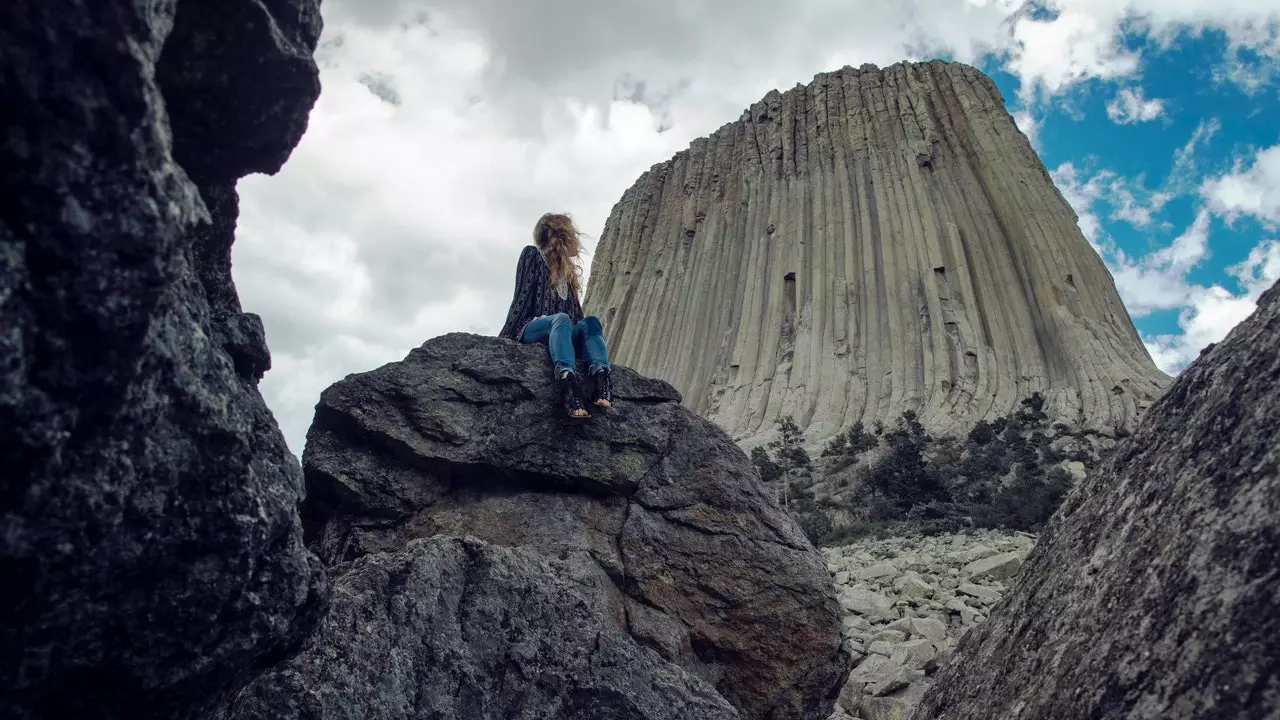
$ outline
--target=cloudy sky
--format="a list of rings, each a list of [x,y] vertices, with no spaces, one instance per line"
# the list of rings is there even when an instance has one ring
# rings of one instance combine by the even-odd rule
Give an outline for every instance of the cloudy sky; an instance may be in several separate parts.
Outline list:
[[[242,215],[232,261],[243,305],[263,316],[275,364],[260,387],[298,454],[320,390],[344,376],[399,359],[424,340],[452,330],[496,334],[509,303],[515,261],[537,217],[546,210],[570,210],[591,235],[598,235],[615,200],[646,169],[735,117],[772,88],[785,89],[842,66],[942,58],[974,63],[995,77],[1012,112],[1078,213],[1082,230],[1112,268],[1123,297],[1158,364],[1173,373],[1251,312],[1258,294],[1280,274],[1280,0],[733,0],[323,0],[326,28],[318,54],[324,90],[302,143],[279,175],[241,180]]]

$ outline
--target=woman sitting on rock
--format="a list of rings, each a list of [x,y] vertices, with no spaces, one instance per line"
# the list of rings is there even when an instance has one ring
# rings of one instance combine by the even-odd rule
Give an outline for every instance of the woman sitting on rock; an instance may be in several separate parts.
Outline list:
[[[577,261],[580,247],[579,233],[568,215],[548,213],[541,217],[534,229],[534,246],[525,246],[518,263],[514,295],[505,324],[498,336],[526,343],[546,343],[565,409],[572,418],[588,418],[576,368],[578,350],[583,350],[593,387],[592,402],[605,409],[612,406],[611,374],[601,322],[594,316],[584,316],[579,299],[581,269]]]

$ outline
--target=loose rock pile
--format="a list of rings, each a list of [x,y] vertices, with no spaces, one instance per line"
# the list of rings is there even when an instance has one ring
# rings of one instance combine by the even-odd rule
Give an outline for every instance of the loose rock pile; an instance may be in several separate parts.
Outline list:
[[[844,612],[843,629],[856,662],[841,693],[834,720],[847,720],[850,716],[867,720],[908,717],[923,695],[932,675],[951,654],[957,642],[971,627],[986,620],[991,607],[1002,597],[1034,544],[1034,535],[983,531],[966,534],[864,540],[840,547],[823,549]]]

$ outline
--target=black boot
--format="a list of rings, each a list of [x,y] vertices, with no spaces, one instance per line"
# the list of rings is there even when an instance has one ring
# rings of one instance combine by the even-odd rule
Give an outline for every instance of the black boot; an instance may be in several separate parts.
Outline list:
[[[593,374],[594,386],[592,397],[593,404],[603,407],[611,407],[613,401],[611,377],[611,373],[609,368],[605,368]]]
[[[577,374],[571,371],[567,371],[558,375],[557,380],[560,390],[564,412],[571,418],[578,419],[589,417],[586,410]]]

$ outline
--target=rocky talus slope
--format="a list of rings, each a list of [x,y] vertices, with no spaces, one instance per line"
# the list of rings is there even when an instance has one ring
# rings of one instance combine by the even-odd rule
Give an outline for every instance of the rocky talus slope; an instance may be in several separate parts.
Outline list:
[[[688,411],[671,385],[615,368],[616,409],[595,411],[590,421],[570,421],[560,410],[544,348],[461,333],[431,339],[402,361],[347,378],[324,391],[303,454],[308,494],[303,510],[308,542],[328,566],[335,589],[334,607],[310,649],[254,682],[221,717],[234,719],[458,717],[472,720],[532,718],[823,720],[829,714],[852,661],[841,639],[841,614],[824,560],[763,486],[748,459],[721,429]]]
[[[1256,312],[1184,371],[1126,441],[1072,493],[1042,533],[1017,582],[984,622],[964,638],[915,713],[916,720],[1095,718],[1280,718],[1280,445],[1280,288],[1278,284],[1263,295]]]
[[[938,669],[950,659],[959,638],[986,619],[994,606],[1011,585],[1036,539],[1030,534],[981,531],[973,533],[863,540],[823,550],[844,612],[843,629],[856,662],[841,692],[834,720],[849,717],[865,720],[892,720],[910,716]]]
[[[730,123],[644,174],[613,208],[595,253],[585,306],[603,319],[615,358],[640,372],[672,381],[691,407],[749,446],[771,434],[776,418],[791,414],[815,444],[858,422],[892,424],[904,410],[915,410],[926,428],[938,435],[964,434],[977,420],[1007,414],[1034,391],[1044,394],[1051,418],[1082,430],[1126,427],[1169,383],[1148,356],[1103,263],[1079,232],[1075,215],[1007,111],[994,82],[974,68],[955,63],[933,62],[844,70],[818,75],[810,85],[768,95]]]
[[[279,170],[301,136],[320,88],[312,53],[321,30],[318,0],[44,0],[0,3],[0,358],[0,684],[0,718],[184,718],[203,712],[270,663],[296,650],[323,615],[328,589],[320,563],[304,548],[298,506],[303,494],[302,471],[255,386],[270,362],[260,320],[241,312],[229,270],[238,176]]]

